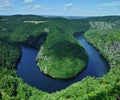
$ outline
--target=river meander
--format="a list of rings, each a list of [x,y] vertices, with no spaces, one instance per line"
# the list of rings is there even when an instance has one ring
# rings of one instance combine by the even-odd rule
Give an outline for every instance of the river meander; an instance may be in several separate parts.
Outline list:
[[[85,37],[78,36],[77,38],[84,48],[88,54],[89,58],[87,67],[76,77],[70,80],[64,80],[66,81],[54,79],[49,77],[49,76],[43,74],[39,69],[36,63],[36,61],[35,59],[37,55],[38,51],[36,49],[29,47],[25,46],[21,46],[22,54],[22,56],[19,64],[18,65],[18,70],[17,68],[18,74],[19,78],[20,77],[27,83],[33,87],[35,87],[43,91],[49,92],[49,93],[53,92],[58,91],[67,87],[75,82],[79,81],[85,77],[87,76],[100,77],[101,77],[108,72],[109,69],[105,60],[101,57],[96,49],[83,38]]]

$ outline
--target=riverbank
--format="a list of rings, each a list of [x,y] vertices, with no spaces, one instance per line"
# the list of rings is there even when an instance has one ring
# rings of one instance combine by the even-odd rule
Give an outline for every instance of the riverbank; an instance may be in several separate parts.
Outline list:
[[[106,59],[108,59],[111,66],[110,71],[105,75],[102,78],[86,77],[81,72],[81,78],[77,77],[71,85],[67,86],[67,88],[51,93],[44,92],[35,88],[35,86],[32,87],[24,82],[22,78],[18,78],[16,73],[17,73],[15,69],[13,69],[7,70],[4,65],[3,66],[2,70],[0,67],[0,99],[3,100],[42,100],[53,100],[51,99],[60,100],[74,99],[77,100],[94,100],[98,99],[102,100],[106,99],[107,100],[119,100],[120,96],[120,63],[119,51],[120,49],[119,45],[120,39],[120,32],[118,29],[120,28],[119,19],[120,21],[120,16],[110,16],[89,18],[80,20],[76,20],[72,19],[73,20],[67,20],[63,18],[47,18],[38,16],[30,15],[15,15],[11,16],[1,16],[0,20],[1,24],[0,31],[0,38],[6,40],[6,41],[23,42],[27,41],[36,45],[40,46],[39,44],[41,40],[38,38],[36,42],[36,38],[43,32],[47,30],[48,32],[49,37],[49,41],[47,41],[46,48],[48,54],[49,52],[49,47],[52,43],[59,42],[56,40],[58,40],[62,41],[64,37],[69,41],[73,42],[73,38],[70,35],[75,32],[82,31],[86,31],[92,29],[102,29],[104,30],[94,31],[90,32],[90,36],[92,36],[92,38],[88,42],[92,41],[94,42],[90,42],[97,48],[98,48],[100,52],[105,52]],[[1,61],[8,65],[8,61],[10,60],[6,60],[9,58],[8,54],[11,50],[5,49],[8,47],[7,46],[1,51],[3,52],[0,52],[2,56],[4,56],[5,60],[0,60]],[[49,90],[54,89],[57,87],[50,81],[46,83],[41,83],[44,81],[41,81],[38,85],[47,85]],[[29,21],[33,20],[38,21],[36,20],[41,20],[43,19],[47,21],[46,23],[35,24],[33,23],[23,23],[23,20],[27,20]],[[58,33],[54,38],[53,40],[53,37],[56,33]],[[8,50],[7,54],[4,50]],[[30,69],[30,65],[26,70]],[[35,73],[32,69],[31,72]],[[101,47],[105,47],[101,49],[99,49]],[[12,56],[14,56],[14,53],[12,53]],[[11,66],[14,63],[10,63]],[[38,79],[36,79],[32,81],[36,81]],[[69,83],[67,80],[65,83]],[[58,86],[62,86],[59,83]],[[101,53],[101,55],[105,55],[103,54]],[[77,81],[75,80],[79,80],[79,82]],[[80,79],[84,78],[83,80]],[[113,27],[114,31],[112,29]],[[0,59],[2,58],[1,56]]]
[[[86,100],[89,94],[89,97],[99,98],[95,96],[98,94],[103,93],[103,90],[104,92],[106,88],[107,90],[105,97],[103,94],[101,98],[101,100],[103,96],[105,98],[109,97],[109,98],[113,97],[109,95],[109,92],[112,93],[109,91],[113,91],[113,93],[112,94],[116,93],[114,91],[114,89],[115,91],[118,86],[119,88],[119,81],[118,82],[119,76],[119,70],[118,72],[117,68],[113,68],[115,69],[111,69],[109,73],[102,78],[100,79],[95,79],[91,77],[87,77],[82,80],[82,81],[75,83],[71,85],[65,89],[61,90],[60,92],[56,92],[51,94],[46,93],[31,87],[24,83],[23,82],[22,80],[16,77],[14,77],[10,75],[9,76],[9,80],[7,79],[10,84],[14,84],[13,83],[13,81],[15,85],[17,81],[17,83],[19,86],[19,87],[17,86],[17,89],[19,92],[15,95],[17,95],[17,98],[28,98],[26,99],[31,98],[35,98],[36,95],[39,99],[40,98],[47,100],[49,99],[47,98],[52,99],[53,97],[57,99],[63,98],[61,99],[67,99],[69,95],[69,98],[76,98],[82,99],[86,97],[83,96],[87,94]],[[14,97],[15,99],[15,96],[10,97],[7,95],[10,95],[8,91],[8,87],[7,90],[4,88],[4,92],[0,92],[2,93],[2,98],[12,98]],[[28,89],[31,94],[30,96],[27,95],[28,91],[27,93]],[[113,85],[110,84],[111,82],[110,78],[111,79],[113,79],[111,80],[115,82],[113,83],[111,84]],[[9,90],[11,91],[11,93],[15,91],[17,90]],[[3,79],[5,83],[5,77],[3,77]],[[4,85],[0,83],[1,84],[0,86],[2,86]],[[88,85],[89,87],[90,90],[88,90]],[[94,92],[98,91],[97,94]],[[78,93],[79,95],[76,97],[76,96]],[[12,83],[11,82],[11,80],[13,80]],[[23,97],[23,93],[25,96]],[[116,84],[115,83],[118,83],[118,84],[114,85]],[[94,95],[91,94],[95,93],[94,94]],[[14,86],[14,85],[10,85],[13,86]],[[104,88],[102,87],[105,86]],[[87,87],[87,92],[86,90]],[[2,80],[1,82],[3,82]],[[113,86],[117,86],[115,87]],[[10,86],[9,88],[11,88]],[[52,85],[53,87],[53,84]],[[55,89],[55,86],[54,87]],[[81,89],[78,89],[79,88]],[[109,90],[108,89],[109,87]],[[63,95],[64,94],[66,95]],[[37,96],[38,95],[40,96]]]
[[[110,50],[108,50],[107,57],[106,59],[110,61],[108,62],[110,63],[114,62],[114,61],[118,64],[113,66],[115,67],[110,67],[110,71],[105,75],[103,76],[105,77],[94,79],[96,78],[91,77],[87,77],[82,80],[82,81],[75,83],[68,87],[66,89],[59,92],[54,93],[50,95],[49,96],[49,97],[46,96],[42,99],[50,99],[55,98],[57,100],[57,99],[61,99],[65,100],[69,98],[72,99],[89,100],[97,100],[99,97],[99,100],[105,100],[103,99],[110,100],[119,100],[120,96],[120,76],[119,78],[120,72],[120,62],[119,64],[120,58],[116,57],[117,54],[113,56],[115,59],[114,58],[112,62],[108,59],[112,55]],[[116,43],[120,42],[119,37],[120,39],[119,32],[120,31],[116,30],[112,31],[112,29],[108,31],[106,28],[106,30],[94,31],[95,30],[85,33],[85,36],[88,40],[91,43],[102,52],[106,52],[106,49],[100,49],[100,46],[98,41],[101,40],[102,37],[99,36],[105,36],[104,40],[103,38],[104,43],[105,44],[101,46],[105,46],[109,39],[109,43],[113,43],[113,41],[118,42]],[[114,52],[117,52],[119,47],[118,45],[116,49],[114,49]],[[102,53],[100,54],[105,57]],[[109,38],[112,37],[113,39]],[[97,35],[96,33],[97,31]],[[110,31],[110,35],[109,33]],[[117,60],[118,62],[116,62]]]
[[[82,45],[84,46],[88,48],[89,48],[87,52],[88,53],[89,59],[88,63],[85,69],[81,72],[75,77],[70,79],[63,80],[52,78],[47,75],[43,74],[41,70],[39,70],[38,65],[37,67],[35,59],[37,55],[38,50],[30,47],[23,46],[21,47],[22,51],[22,55],[23,55],[20,62],[18,66],[18,76],[22,78],[26,82],[30,85],[35,87],[43,91],[45,91],[51,93],[56,91],[61,90],[67,87],[75,82],[82,80],[83,78],[89,75],[90,76],[99,77],[103,76],[103,74],[107,73],[108,69],[107,70],[106,64],[99,56],[99,55],[95,49],[83,38],[84,41],[86,41],[86,43]],[[91,52],[92,50],[93,55],[90,55],[88,52]],[[78,38],[79,42],[83,43],[82,42],[82,40]],[[92,57],[94,56],[98,57],[95,59]],[[101,68],[101,64],[103,65]],[[98,62],[97,60],[98,60],[100,61]],[[54,86],[54,87],[51,86],[55,85]],[[31,76],[32,73],[32,78]],[[95,63],[97,62],[99,63]],[[97,66],[95,65],[97,64]]]
[[[42,46],[38,54],[37,59],[38,65],[41,71],[46,74],[54,78],[59,79],[69,79],[74,77],[86,67],[88,61],[88,57],[87,54],[83,48],[79,45],[77,43],[71,42],[64,40],[64,41],[53,43],[55,44],[51,46],[49,50],[49,54],[47,54],[45,53],[46,49]]]

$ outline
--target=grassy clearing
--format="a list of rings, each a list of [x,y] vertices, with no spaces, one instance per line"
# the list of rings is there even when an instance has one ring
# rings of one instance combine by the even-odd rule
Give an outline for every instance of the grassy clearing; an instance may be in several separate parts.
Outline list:
[[[48,22],[46,21],[23,21],[23,23],[29,23],[38,24]]]

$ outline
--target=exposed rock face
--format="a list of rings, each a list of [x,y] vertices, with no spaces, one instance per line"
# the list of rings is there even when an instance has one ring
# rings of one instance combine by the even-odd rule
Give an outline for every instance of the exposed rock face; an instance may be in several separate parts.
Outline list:
[[[89,22],[90,25],[92,29],[104,29],[111,28],[116,25],[114,23],[106,22]]]
[[[112,43],[112,45],[104,45],[103,49],[109,56],[109,60],[111,68],[112,67],[116,66],[120,60],[120,42],[116,42]]]

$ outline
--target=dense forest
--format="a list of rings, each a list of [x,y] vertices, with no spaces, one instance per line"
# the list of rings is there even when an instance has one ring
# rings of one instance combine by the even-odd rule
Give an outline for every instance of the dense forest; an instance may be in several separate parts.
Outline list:
[[[67,19],[55,17],[51,18],[32,15],[14,15],[12,16],[0,16],[0,74],[0,100],[68,100],[95,100],[99,98],[99,100],[119,100],[120,98],[120,52],[119,53],[120,47],[120,17],[118,16],[94,17],[82,19]],[[76,76],[87,64],[88,59],[87,54],[77,40],[72,36],[77,32],[84,33],[84,37],[95,47],[99,50],[100,54],[108,61],[110,69],[108,73],[101,78],[87,77],[82,80],[71,85],[65,89],[51,93],[44,92],[28,85],[22,79],[17,77],[17,64],[20,58],[21,54],[20,47],[16,44],[24,44],[33,46],[40,50],[37,57],[38,66],[43,66],[39,68],[45,73],[51,76],[58,78],[68,78]],[[77,66],[76,70],[70,69],[67,73],[68,66]],[[68,74],[59,73],[64,71]],[[43,67],[46,65],[50,67],[47,68]],[[65,63],[67,66],[65,67]]]

